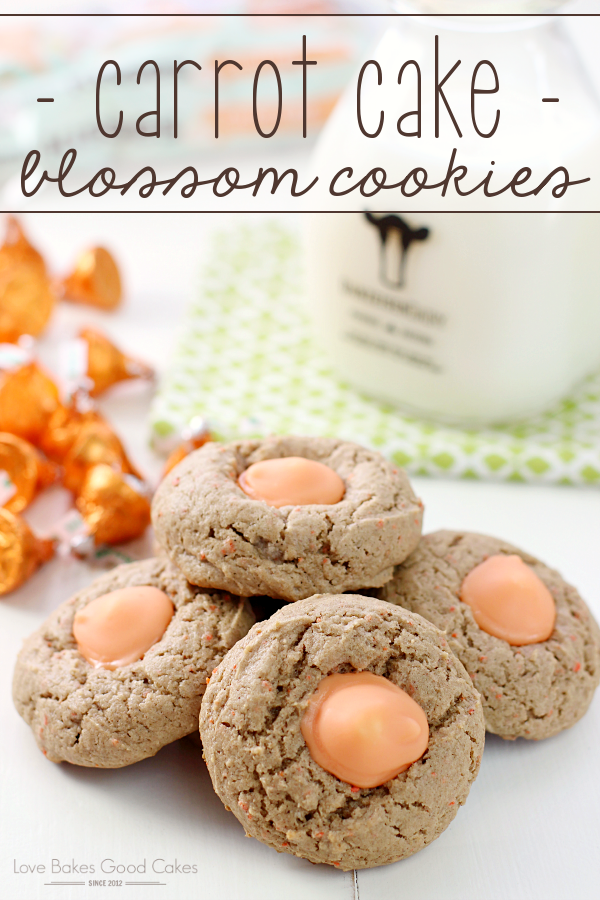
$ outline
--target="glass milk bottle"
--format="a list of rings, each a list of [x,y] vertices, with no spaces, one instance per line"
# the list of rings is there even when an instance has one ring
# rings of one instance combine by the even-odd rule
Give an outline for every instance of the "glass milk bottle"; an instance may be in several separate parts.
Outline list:
[[[523,199],[508,191],[486,198],[480,190],[459,197],[451,184],[445,198],[436,190],[422,190],[411,197],[381,190],[366,198],[356,190],[341,198],[320,194],[320,208],[338,212],[305,215],[309,303],[317,332],[340,375],[360,390],[414,414],[438,420],[477,425],[526,417],[552,405],[600,363],[600,214],[567,210],[600,210],[600,106],[558,16],[485,16],[409,16],[395,19],[371,58],[381,66],[381,80],[374,66],[364,74],[361,90],[362,126],[372,135],[385,116],[377,138],[362,135],[357,120],[357,78],[350,84],[323,131],[312,160],[321,186],[343,167],[352,167],[354,178],[342,174],[337,183],[343,190],[375,167],[381,167],[393,183],[415,167],[423,167],[436,182],[444,178],[452,154],[469,171],[461,185],[476,186],[491,172],[491,189],[507,186],[522,167],[531,168],[533,188],[558,166],[566,167],[571,179],[592,178],[553,197],[558,178],[535,195]],[[548,11],[552,3],[484,0],[421,0],[412,10],[526,13]],[[495,63],[499,91],[476,96],[476,123],[481,132],[490,133],[499,108],[499,128],[484,140],[472,125],[470,104],[473,70],[481,59]],[[407,65],[398,86],[398,72],[408,59],[420,62],[423,104],[420,138],[399,135],[397,124],[400,113],[415,111],[416,67]],[[440,101],[439,138],[433,135],[433,50],[438,36],[440,79],[461,59],[444,90],[462,137]],[[485,66],[477,85],[494,88],[493,71]],[[402,119],[404,132],[417,131],[417,116]]]

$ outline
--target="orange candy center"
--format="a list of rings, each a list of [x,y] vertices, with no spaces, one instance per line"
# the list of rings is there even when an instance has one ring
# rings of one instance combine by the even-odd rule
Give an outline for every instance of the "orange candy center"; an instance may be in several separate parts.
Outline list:
[[[312,757],[321,767],[341,780],[354,786],[369,788],[383,784],[405,770],[425,753],[429,738],[429,727],[424,711],[407,693],[385,678],[368,672],[329,675],[322,680],[309,702],[309,706],[301,721],[301,731]]]
[[[141,659],[150,647],[161,639],[172,617],[174,610],[172,602],[164,592],[155,587],[147,586],[137,586],[119,589],[96,598],[75,614],[73,626],[73,632],[80,654],[94,666],[112,670]]]
[[[252,499],[261,500],[275,507],[315,504],[328,505],[338,503],[345,494],[345,486],[343,480],[334,470],[320,462],[300,457],[285,457],[265,460],[251,465],[239,476],[238,483],[242,490]]]
[[[556,613],[555,603],[549,590],[531,568],[517,555],[496,555],[490,557],[471,571],[461,585],[460,599],[471,607],[476,623],[482,630],[515,646],[520,646],[545,641],[550,637],[554,628]]]

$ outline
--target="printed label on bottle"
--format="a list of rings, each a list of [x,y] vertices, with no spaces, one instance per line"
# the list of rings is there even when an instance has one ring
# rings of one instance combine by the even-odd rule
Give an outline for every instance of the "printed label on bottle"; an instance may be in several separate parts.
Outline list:
[[[362,251],[361,277],[343,276],[340,287],[346,319],[342,332],[344,341],[390,357],[439,375],[444,369],[436,355],[436,336],[446,325],[446,315],[433,308],[415,302],[406,295],[406,289],[411,287],[411,259],[414,245],[426,243],[431,233],[427,226],[414,227],[396,213],[379,215],[366,212],[361,222],[368,222],[377,232],[379,248],[378,256]],[[366,282],[367,268],[370,279]]]

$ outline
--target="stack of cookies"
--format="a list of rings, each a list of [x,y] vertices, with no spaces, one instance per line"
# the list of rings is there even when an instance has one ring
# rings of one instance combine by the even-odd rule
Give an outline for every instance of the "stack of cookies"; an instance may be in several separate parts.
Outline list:
[[[277,850],[347,869],[371,867],[399,860],[426,846],[448,826],[465,800],[479,769],[486,728],[507,738],[543,738],[571,725],[585,713],[600,678],[600,632],[580,597],[555,572],[515,548],[491,538],[447,531],[421,538],[423,508],[403,472],[374,451],[340,440],[291,436],[226,444],[209,443],[183,460],[162,482],[153,501],[153,524],[161,549],[158,558],[117,568],[62,605],[26,643],[18,658],[14,683],[14,702],[49,760],[118,768],[152,755],[164,745],[199,728],[214,789],[250,834]],[[254,609],[276,611],[255,624]]]

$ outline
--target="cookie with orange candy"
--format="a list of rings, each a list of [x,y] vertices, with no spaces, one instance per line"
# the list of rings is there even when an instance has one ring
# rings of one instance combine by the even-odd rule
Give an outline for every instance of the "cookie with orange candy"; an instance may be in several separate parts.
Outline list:
[[[348,870],[392,863],[419,851],[442,833],[464,803],[480,766],[485,730],[480,698],[461,663],[450,651],[445,636],[431,624],[401,608],[373,598],[346,594],[320,595],[283,607],[266,621],[257,623],[224,659],[212,675],[202,703],[199,726],[206,761],[216,793],[249,834],[277,850]]]
[[[211,441],[185,458],[164,478],[155,495],[152,508],[153,526],[162,548],[192,583],[211,586],[250,596],[263,595],[292,602],[321,592],[335,593],[381,586],[392,577],[394,568],[416,547],[421,533],[423,506],[413,493],[405,473],[375,451],[350,442],[324,437],[283,436],[221,444]]]
[[[495,537],[463,532],[441,531],[426,535],[412,555],[397,569],[393,579],[377,593],[379,597],[423,616],[445,632],[451,648],[465,666],[482,697],[487,730],[509,740],[519,737],[541,740],[574,725],[587,711],[600,678],[600,629],[578,592],[553,570],[525,552]]]
[[[117,567],[62,604],[25,643],[17,659],[12,692],[17,710],[31,728],[40,750],[53,762],[67,761],[78,765],[110,768],[123,767],[155,754],[162,746],[197,730],[200,704],[210,672],[254,623],[254,616],[246,600],[216,591],[208,591],[189,585],[181,573],[164,559],[151,559]]]

